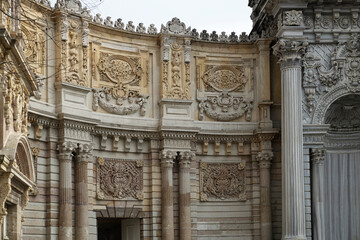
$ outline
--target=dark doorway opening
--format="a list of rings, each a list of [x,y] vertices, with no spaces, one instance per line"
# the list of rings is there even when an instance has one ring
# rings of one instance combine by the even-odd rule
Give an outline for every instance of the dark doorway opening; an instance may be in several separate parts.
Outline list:
[[[121,219],[119,218],[97,218],[98,238],[98,240],[122,240],[121,235]]]

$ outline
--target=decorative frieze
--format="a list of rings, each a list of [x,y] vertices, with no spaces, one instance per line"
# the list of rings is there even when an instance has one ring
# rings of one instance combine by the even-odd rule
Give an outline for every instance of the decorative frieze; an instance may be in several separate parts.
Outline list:
[[[246,164],[245,162],[237,163],[216,163],[200,162],[200,201],[220,201],[229,200],[235,201],[239,200],[242,201],[246,201],[246,189],[245,168]]]
[[[97,198],[103,200],[127,200],[132,199],[143,200],[143,160],[133,161],[128,160],[108,159],[98,158],[97,175]]]

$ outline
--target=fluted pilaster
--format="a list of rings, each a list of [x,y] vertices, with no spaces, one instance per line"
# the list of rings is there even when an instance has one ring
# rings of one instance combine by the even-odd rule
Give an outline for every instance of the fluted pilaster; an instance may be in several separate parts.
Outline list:
[[[92,146],[85,144],[80,144],[77,149],[76,164],[75,184],[76,196],[75,200],[76,224],[76,228],[75,232],[77,240],[88,240],[88,178],[87,171],[89,158],[91,157],[92,151]]]
[[[325,240],[325,235],[324,230],[325,230],[324,207],[324,155],[325,151],[322,149],[312,149],[311,153],[312,173],[312,205],[313,209],[312,214],[312,220],[314,224],[313,227],[313,240]]]
[[[63,142],[59,147],[59,170],[60,174],[59,178],[60,182],[59,187],[59,240],[65,240],[72,239],[72,183],[71,164],[73,156],[73,152],[76,146],[71,142]]]
[[[189,151],[180,152],[179,161],[179,208],[180,214],[179,212],[180,228],[180,240],[191,240],[191,213],[190,182],[190,169],[191,161],[195,154]]]
[[[273,48],[275,54],[279,57],[281,65],[282,95],[282,149],[282,221],[283,240],[297,240],[306,239],[305,226],[305,210],[304,187],[303,143],[302,116],[302,105],[301,84],[302,80],[301,65],[301,60],[304,49],[308,42],[303,41],[296,41],[285,39],[280,39]]]
[[[172,175],[173,164],[176,157],[176,152],[168,150],[163,150],[161,154],[161,164],[162,186],[161,190],[162,198],[162,239],[173,240],[174,238],[174,232],[173,209],[173,173]]]

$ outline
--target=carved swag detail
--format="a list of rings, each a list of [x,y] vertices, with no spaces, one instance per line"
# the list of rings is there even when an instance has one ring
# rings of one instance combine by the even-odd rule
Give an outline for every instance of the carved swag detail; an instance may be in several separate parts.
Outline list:
[[[200,200],[203,201],[234,200],[246,201],[246,194],[245,169],[245,162],[237,163],[212,163],[200,162]]]
[[[98,199],[109,200],[134,199],[143,200],[143,160],[133,161],[119,160],[98,158],[97,179],[97,195]]]

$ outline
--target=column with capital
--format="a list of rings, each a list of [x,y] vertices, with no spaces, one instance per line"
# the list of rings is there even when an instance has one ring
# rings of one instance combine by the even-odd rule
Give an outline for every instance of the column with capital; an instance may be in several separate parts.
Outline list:
[[[301,85],[302,81],[301,62],[302,55],[307,44],[307,41],[302,41],[287,39],[281,39],[273,46],[274,54],[280,58],[281,67],[282,95],[282,118],[281,128],[282,150],[282,227],[283,235],[282,239],[287,240],[306,240],[305,223],[305,209],[304,186],[303,142],[302,117],[302,102]]]
[[[72,239],[72,172],[71,174],[73,153],[75,149],[75,145],[71,142],[67,141],[59,145],[59,156],[58,154],[59,160],[59,240],[67,240]]]
[[[161,205],[162,207],[162,239],[170,240],[174,240],[174,232],[173,209],[173,165],[177,152],[168,150],[163,150],[161,154],[161,177],[162,185],[161,189],[162,201]]]
[[[261,240],[272,240],[272,230],[271,207],[271,201],[270,178],[270,170],[271,164],[273,157],[273,152],[258,152],[257,159],[259,163],[260,173],[260,208],[261,216],[260,214],[261,236]]]
[[[312,215],[312,219],[314,223],[313,230],[313,239],[318,240],[324,240],[325,236],[324,229],[325,231],[324,210],[324,153],[325,153],[324,149],[312,149],[311,153],[312,173],[312,210],[313,208]]]
[[[79,144],[77,151],[76,162],[75,171],[76,169],[75,176],[75,187],[76,195],[75,199],[76,227],[75,231],[76,239],[87,240],[88,238],[88,176],[87,171],[88,165],[88,161],[91,155],[92,150],[92,146],[87,144]]]
[[[190,151],[184,151],[180,152],[179,161],[179,204],[180,236],[180,240],[191,240],[191,212],[190,183],[190,169],[191,161],[195,154]]]

